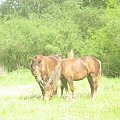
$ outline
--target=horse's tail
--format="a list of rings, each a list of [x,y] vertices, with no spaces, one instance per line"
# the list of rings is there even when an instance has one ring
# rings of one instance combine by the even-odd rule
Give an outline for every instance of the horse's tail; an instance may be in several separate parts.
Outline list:
[[[98,80],[102,79],[101,78],[102,72],[101,62],[102,61],[98,60],[99,66],[98,76]]]
[[[99,59],[99,66],[100,64],[99,72],[100,77],[102,73],[101,61]]]
[[[73,58],[74,57],[74,53],[72,49],[68,54],[68,58]]]

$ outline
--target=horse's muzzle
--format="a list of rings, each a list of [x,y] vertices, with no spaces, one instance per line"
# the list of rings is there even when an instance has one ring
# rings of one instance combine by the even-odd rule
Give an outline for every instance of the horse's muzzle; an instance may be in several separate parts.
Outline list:
[[[44,100],[49,101],[51,99],[47,97],[45,97],[47,96],[44,96]]]

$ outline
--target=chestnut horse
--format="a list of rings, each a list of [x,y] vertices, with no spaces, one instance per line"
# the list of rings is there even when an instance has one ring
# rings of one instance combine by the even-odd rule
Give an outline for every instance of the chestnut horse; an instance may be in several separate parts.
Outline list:
[[[44,86],[45,84],[48,80],[51,73],[57,64],[57,62],[60,58],[61,60],[61,57],[55,56],[48,56],[38,55],[34,57],[33,57],[31,65],[31,71],[36,80],[39,85],[42,92],[43,97],[44,95]]]
[[[74,86],[73,81],[81,80],[87,77],[88,81],[90,85],[91,91],[91,97],[94,99],[96,95],[98,84],[99,79],[101,74],[101,62],[97,59],[95,57],[87,56],[86,57],[82,57],[78,59],[73,59],[75,58],[69,59],[70,58],[64,59],[55,67],[55,68],[53,72],[52,72],[48,82],[45,86],[45,94],[44,99],[48,100],[54,95],[56,84],[57,86],[57,82],[61,76],[62,85],[61,88],[61,94],[63,94],[63,88],[66,88],[66,90],[68,89],[67,85],[67,81],[70,87],[71,93],[72,91],[72,98],[74,98]]]

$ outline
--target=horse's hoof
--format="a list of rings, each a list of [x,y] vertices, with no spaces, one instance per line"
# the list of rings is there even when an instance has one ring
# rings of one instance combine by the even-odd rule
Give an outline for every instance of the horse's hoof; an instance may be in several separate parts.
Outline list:
[[[73,97],[72,96],[71,100],[75,100],[77,98]]]

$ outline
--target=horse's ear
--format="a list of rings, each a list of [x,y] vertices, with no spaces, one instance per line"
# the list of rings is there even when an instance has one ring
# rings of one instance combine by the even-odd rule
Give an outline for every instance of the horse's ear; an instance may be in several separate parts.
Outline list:
[[[32,58],[32,59],[29,64],[30,69],[31,68],[33,63],[34,63],[35,58]]]
[[[33,58],[30,62],[30,66],[32,66],[32,64],[33,64],[35,59]]]
[[[34,58],[31,58],[31,63],[33,63],[35,61],[36,57],[32,57]]]

